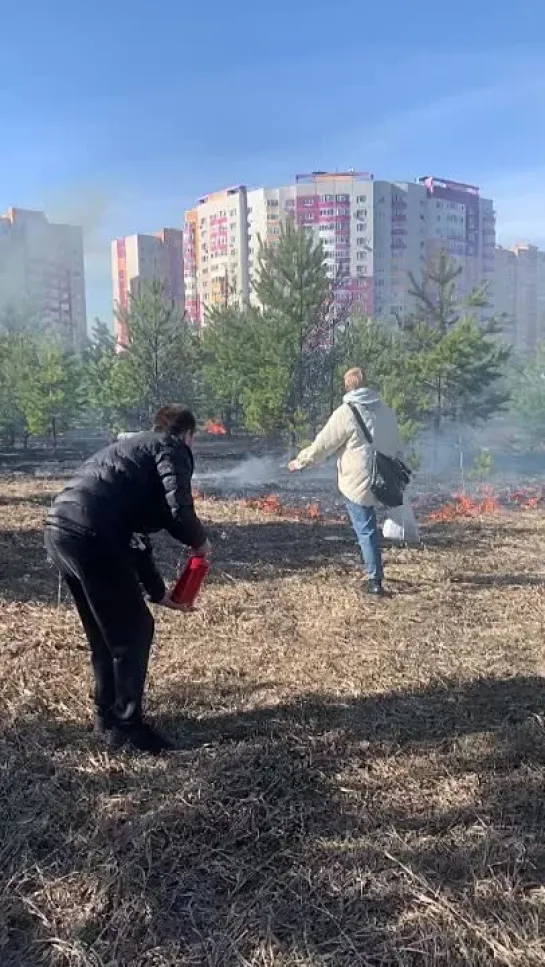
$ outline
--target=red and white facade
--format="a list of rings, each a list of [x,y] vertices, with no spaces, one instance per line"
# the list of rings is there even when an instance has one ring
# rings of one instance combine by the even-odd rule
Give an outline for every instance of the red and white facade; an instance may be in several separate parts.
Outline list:
[[[139,234],[117,239],[111,243],[113,298],[117,337],[119,346],[127,345],[128,335],[117,315],[118,309],[127,309],[131,295],[136,295],[142,282],[161,281],[165,298],[171,302],[182,316],[185,310],[184,288],[183,235],[182,230],[165,228],[152,235]]]
[[[249,300],[248,225],[247,193],[245,186],[236,186],[201,197],[193,210],[186,212],[184,224],[184,251],[186,306],[189,317],[200,326],[205,322],[207,310],[220,305],[231,304],[242,305]]]
[[[492,281],[494,268],[495,216],[492,201],[480,197],[477,187],[427,176],[415,182],[378,181],[371,173],[350,171],[333,173],[321,172],[297,175],[293,184],[247,191],[243,186],[206,196],[185,216],[185,249],[187,309],[191,318],[202,325],[208,306],[251,299],[260,240],[271,245],[279,238],[281,224],[290,218],[323,245],[326,265],[335,282],[337,302],[361,306],[362,312],[388,321],[409,313],[413,307],[409,274],[419,281],[431,256],[442,248],[462,267],[459,285],[461,297],[484,281]]]
[[[375,305],[372,271],[373,227],[372,204],[373,187],[372,176],[352,173],[329,175],[320,172],[307,175],[298,175],[293,185],[279,188],[254,190],[248,193],[249,256],[251,275],[255,272],[257,254],[261,240],[269,244],[274,243],[280,233],[280,223],[290,217],[318,242],[322,242],[326,261],[331,277],[336,280],[336,292],[338,301],[350,300],[359,303],[366,313],[373,314]]]

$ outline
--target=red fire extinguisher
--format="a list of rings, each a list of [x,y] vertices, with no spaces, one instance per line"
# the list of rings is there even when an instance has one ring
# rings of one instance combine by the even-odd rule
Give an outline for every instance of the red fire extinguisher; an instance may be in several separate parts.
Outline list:
[[[209,564],[205,558],[197,556],[190,556],[170,595],[172,601],[176,604],[191,608],[195,602],[203,582],[210,568]]]

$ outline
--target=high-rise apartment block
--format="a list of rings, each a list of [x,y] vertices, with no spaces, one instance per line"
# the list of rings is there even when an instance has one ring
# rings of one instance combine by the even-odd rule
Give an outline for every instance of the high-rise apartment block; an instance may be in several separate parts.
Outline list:
[[[492,200],[481,198],[477,187],[427,176],[418,180],[426,187],[427,194],[426,217],[426,259],[430,258],[438,250],[446,251],[453,262],[462,269],[458,284],[458,296],[463,299],[472,290],[484,284],[488,286],[491,300],[494,275],[495,214]]]
[[[6,214],[0,217],[0,307],[10,304],[23,309],[35,317],[37,325],[43,326],[58,337],[63,347],[71,351],[80,351],[84,346],[87,334],[83,240],[82,229],[74,226],[51,223],[43,212],[16,208],[10,208]]]
[[[272,245],[279,235],[281,223],[290,218],[317,242],[322,241],[326,262],[331,276],[336,282],[336,295],[339,302],[351,300],[360,304],[365,312],[373,313],[375,306],[373,279],[374,254],[374,184],[369,175],[349,173],[329,175],[325,173],[315,173],[308,175],[297,175],[294,185],[272,189],[258,189],[248,193],[249,268],[251,277],[255,274],[258,249],[261,241]]]
[[[518,244],[511,248],[497,247],[495,251],[494,296],[494,310],[497,315],[503,315],[505,319],[504,330],[506,336],[512,344],[523,351],[532,351],[545,337],[545,252],[539,250],[536,246],[527,244]]]
[[[335,282],[337,303],[359,304],[364,312],[389,321],[409,313],[412,307],[409,272],[419,281],[429,259],[440,249],[446,250],[461,268],[459,291],[462,297],[478,284],[492,278],[494,266],[495,219],[492,201],[481,198],[476,187],[426,176],[415,183],[378,181],[369,173],[349,171],[342,173],[315,172],[296,176],[294,184],[275,188],[264,188],[248,191],[241,186],[201,198],[196,208],[186,214],[185,258],[188,313],[197,322],[203,323],[207,307],[231,301],[243,302],[251,298],[251,283],[257,268],[257,257],[260,240],[272,245],[279,237],[281,224],[290,218],[323,245],[326,263]]]
[[[185,307],[184,289],[183,234],[181,230],[166,228],[154,234],[138,234],[115,240],[111,246],[114,311],[128,309],[130,296],[136,296],[142,283],[157,281],[162,284],[165,298],[174,304],[182,315]],[[123,320],[116,317],[116,328],[119,346],[127,345],[128,337]]]
[[[185,237],[184,255],[186,302],[188,314],[196,323],[203,323],[207,309],[230,303],[241,305],[248,301],[249,295],[248,232],[248,206],[246,189],[242,186],[236,186],[204,196],[199,199],[194,209],[186,212],[184,229]]]

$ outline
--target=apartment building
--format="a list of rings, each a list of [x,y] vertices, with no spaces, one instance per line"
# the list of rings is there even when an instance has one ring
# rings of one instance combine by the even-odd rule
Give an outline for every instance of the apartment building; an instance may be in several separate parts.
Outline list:
[[[476,186],[441,179],[431,176],[425,176],[419,179],[419,183],[425,186],[427,194],[426,219],[426,259],[430,258],[439,250],[446,251],[454,263],[462,269],[458,283],[458,295],[462,300],[474,289],[485,283],[488,287],[491,304],[493,300],[495,233],[495,212],[492,200],[482,198]],[[492,308],[482,312],[483,318],[491,314]]]
[[[117,309],[127,309],[131,295],[137,295],[141,284],[159,280],[162,284],[165,298],[173,303],[182,316],[185,308],[184,290],[183,233],[178,229],[165,228],[153,234],[138,234],[118,239],[111,243],[113,298],[117,337],[119,346],[127,345],[128,337],[123,319],[117,316]]]
[[[279,235],[281,219],[290,216],[323,244],[330,273],[337,281],[339,298],[361,305],[363,311],[389,321],[412,311],[409,274],[419,281],[431,256],[444,249],[462,269],[458,286],[460,298],[466,296],[474,287],[492,279],[494,263],[495,218],[492,200],[481,198],[476,187],[426,176],[415,183],[379,181],[370,174],[350,172],[333,174],[321,172],[297,176],[294,186],[272,189],[260,189],[248,193],[250,275],[256,270],[255,260],[260,238],[270,244]]]
[[[375,294],[375,317],[391,321],[409,314],[413,307],[413,300],[410,291],[409,273],[417,280],[421,280],[427,257],[426,243],[427,237],[427,197],[425,188],[417,183],[375,181],[373,196],[374,241],[373,246],[372,275]]]
[[[493,277],[495,234],[493,201],[481,198],[476,187],[426,176],[415,182],[391,182],[376,180],[371,173],[350,171],[346,172],[298,174],[293,184],[274,188],[234,189],[240,203],[228,202],[225,191],[203,198],[195,209],[186,214],[186,291],[193,293],[187,307],[192,318],[202,323],[206,306],[231,299],[233,295],[251,299],[252,280],[255,276],[260,242],[274,244],[279,237],[282,223],[290,218],[324,246],[325,260],[335,285],[337,303],[358,304],[365,313],[390,321],[408,314],[413,307],[408,274],[420,280],[430,257],[441,249],[446,250],[462,269],[458,286],[461,298],[477,285]],[[214,254],[212,258],[211,230],[215,231]]]
[[[507,338],[519,349],[526,352],[534,350],[538,344],[545,339],[545,253],[533,245],[520,243],[510,248],[496,247],[495,252],[494,275],[494,312],[505,317],[504,331]]]
[[[184,229],[184,270],[187,313],[195,323],[202,324],[205,320],[207,310],[226,303],[242,305],[249,300],[248,223],[248,205],[246,187],[239,185],[201,197],[194,208],[185,214]]]
[[[324,249],[325,261],[336,288],[336,298],[339,304],[346,301],[357,302],[365,313],[373,313],[375,308],[373,276],[374,244],[373,194],[374,186],[371,175],[353,172],[330,174],[323,172],[297,175],[294,185],[248,192],[249,278],[255,277],[260,242],[271,244],[279,237],[281,222],[290,217],[317,242],[321,241]]]
[[[44,212],[11,207],[0,219],[0,308],[9,304],[23,308],[36,318],[36,322],[53,333],[67,350],[79,352],[84,348],[87,332],[83,237],[82,228],[49,222]]]
[[[517,258],[514,250],[497,246],[495,250],[493,289],[492,291],[494,314],[502,318],[502,328],[505,338],[515,346],[519,338],[517,331],[516,318]]]

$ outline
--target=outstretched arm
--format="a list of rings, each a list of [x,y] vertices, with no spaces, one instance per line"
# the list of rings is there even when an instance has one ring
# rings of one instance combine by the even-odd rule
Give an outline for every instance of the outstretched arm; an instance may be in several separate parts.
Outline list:
[[[301,451],[297,457],[290,465],[290,471],[301,470],[307,467],[324,461],[342,448],[349,438],[351,430],[349,422],[345,418],[340,406],[333,414],[310,446]]]

